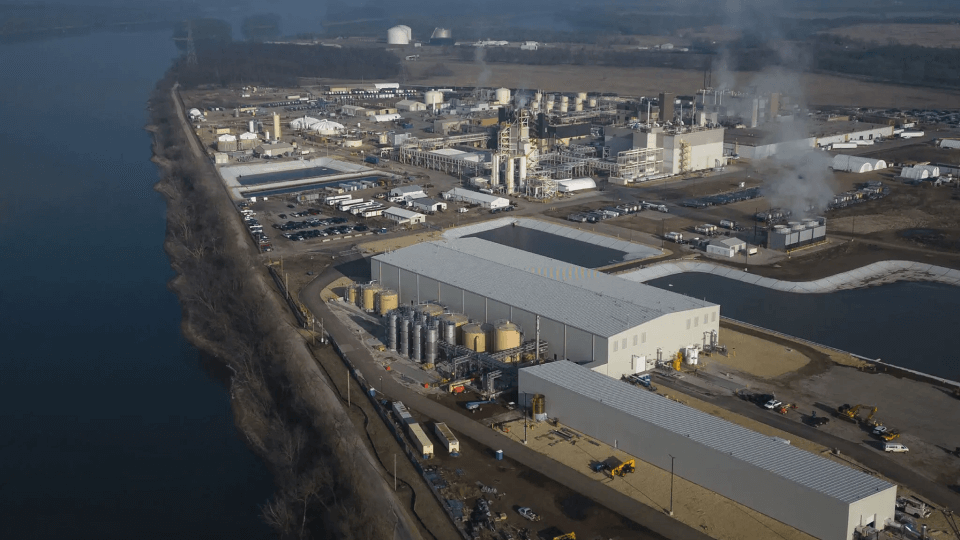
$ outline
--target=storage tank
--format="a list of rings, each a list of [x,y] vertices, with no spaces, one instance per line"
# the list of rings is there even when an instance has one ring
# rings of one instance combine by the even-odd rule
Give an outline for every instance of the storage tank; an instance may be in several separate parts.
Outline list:
[[[436,107],[443,103],[443,92],[433,90],[425,92],[424,97],[424,102],[428,108],[432,106]]]
[[[382,316],[393,310],[397,309],[399,298],[397,292],[392,290],[385,289],[377,292],[377,298],[378,314]]]
[[[689,365],[698,365],[698,360],[699,350],[695,347],[686,347],[683,351],[684,361]]]
[[[579,92],[578,94],[577,92],[576,98],[582,101],[587,99],[587,93],[585,92]]]
[[[520,328],[515,324],[505,319],[494,322],[493,337],[493,351],[497,352],[520,347],[521,341]],[[505,359],[505,361],[510,362],[518,360],[515,355]]]
[[[435,317],[439,316],[443,314],[445,310],[442,306],[435,304],[431,304],[420,304],[415,307],[414,311],[418,314],[424,315],[428,317]]]
[[[587,102],[588,103],[588,107],[592,108],[596,108],[598,104],[598,103],[596,98],[589,98]]]
[[[409,27],[400,25],[389,28],[387,32],[387,43],[390,45],[408,45],[410,41]]]
[[[362,309],[366,311],[374,311],[376,307],[376,301],[377,293],[383,288],[377,284],[368,284],[363,287],[362,298]]]
[[[425,363],[433,365],[436,364],[438,349],[439,325],[435,322],[426,328],[425,349]]]
[[[461,338],[463,346],[471,350],[478,352],[485,352],[487,349],[487,331],[480,323],[469,323],[461,327]]]
[[[511,91],[507,88],[498,88],[495,92],[495,98],[498,103],[503,104],[509,104],[511,97]]]
[[[388,317],[387,334],[387,340],[389,351],[397,351],[397,313],[394,311],[389,313]]]
[[[574,109],[576,111],[582,111],[583,109],[583,99],[579,97],[576,97],[574,101],[575,106]]]
[[[347,287],[347,299],[349,303],[359,306],[358,297],[358,287],[355,285],[351,285]]]
[[[378,140],[379,144],[384,145],[388,144],[388,134],[386,133],[380,133],[378,137]]]
[[[774,230],[778,232],[785,232],[790,229],[788,227],[784,225],[774,225]]]
[[[444,341],[451,344],[456,344],[458,341],[459,328],[468,323],[469,319],[466,315],[458,313],[448,313],[440,316],[439,318],[444,326]]]
[[[797,231],[802,230],[806,228],[804,224],[801,222],[791,221],[793,222],[789,222],[789,225],[792,230]]]
[[[409,339],[411,322],[409,318],[405,317],[400,320],[399,332],[398,333],[400,340],[400,348],[398,352],[402,355],[407,356],[410,354]]]
[[[554,107],[555,103],[555,99],[554,95],[551,94],[547,96],[546,101],[546,110],[548,111],[552,111]]]
[[[249,122],[248,120],[248,132],[255,133],[256,131],[256,123],[254,120],[250,120]]]
[[[545,397],[541,394],[535,394],[532,399],[531,404],[533,419],[538,422],[547,421],[547,416],[545,410]]]
[[[806,228],[811,228],[815,227],[819,225],[819,221],[812,219],[805,219],[804,218],[803,223]]]
[[[561,97],[560,108],[560,112],[563,113],[568,112],[569,108],[569,101],[567,96],[563,96]]]
[[[423,325],[418,322],[414,322],[411,333],[411,353],[410,357],[412,361],[419,362],[422,360],[422,343]]]

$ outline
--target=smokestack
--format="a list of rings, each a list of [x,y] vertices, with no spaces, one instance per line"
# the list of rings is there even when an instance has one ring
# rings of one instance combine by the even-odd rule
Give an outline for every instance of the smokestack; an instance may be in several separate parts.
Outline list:
[[[280,118],[278,114],[274,113],[273,118],[275,138],[278,142],[280,140],[281,136]]]
[[[674,93],[663,92],[659,94],[659,118],[661,123],[672,122],[674,117]]]

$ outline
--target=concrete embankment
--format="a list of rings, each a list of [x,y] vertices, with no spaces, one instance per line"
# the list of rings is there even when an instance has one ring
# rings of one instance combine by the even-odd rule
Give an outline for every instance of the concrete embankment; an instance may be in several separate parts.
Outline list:
[[[619,276],[632,281],[643,282],[676,274],[691,272],[707,273],[785,292],[798,293],[826,293],[848,289],[853,289],[902,281],[917,281],[934,282],[952,285],[960,285],[960,270],[951,269],[934,265],[910,261],[895,260],[877,262],[863,267],[813,281],[793,282],[764,277],[739,269],[707,262],[689,261],[673,261],[650,265],[644,268],[619,274]]]

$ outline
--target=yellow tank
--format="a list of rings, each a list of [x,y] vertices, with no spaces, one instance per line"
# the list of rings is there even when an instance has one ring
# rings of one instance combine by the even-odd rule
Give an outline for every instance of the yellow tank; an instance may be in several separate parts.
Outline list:
[[[376,284],[371,284],[363,286],[362,303],[362,308],[366,311],[375,311],[375,304],[377,293],[383,288]]]
[[[428,316],[432,317],[436,317],[444,313],[445,309],[441,306],[436,304],[421,304],[415,307],[416,312],[424,313]]]
[[[347,297],[349,302],[355,305],[359,304],[358,303],[358,295],[357,286],[351,285],[347,287]]]
[[[378,312],[381,316],[385,315],[392,310],[397,309],[399,298],[397,292],[385,289],[378,292],[377,295],[377,300]]]
[[[447,313],[449,314],[444,314],[439,317],[440,320],[446,323],[452,323],[458,328],[460,328],[469,322],[469,319],[466,315],[458,313]]]
[[[478,352],[485,352],[487,349],[487,328],[478,323],[469,323],[464,325],[460,328],[461,334],[462,345],[471,350]]]
[[[493,331],[493,351],[497,352],[520,347],[521,343],[520,334],[520,328],[515,324],[505,319],[496,321]],[[511,356],[503,359],[508,362],[512,362],[517,360],[516,356]]]

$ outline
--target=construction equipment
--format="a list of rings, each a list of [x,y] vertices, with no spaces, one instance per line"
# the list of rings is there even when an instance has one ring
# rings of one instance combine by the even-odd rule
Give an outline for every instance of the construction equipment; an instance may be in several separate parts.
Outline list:
[[[894,430],[885,430],[887,431],[880,432],[878,436],[885,442],[889,442],[895,439],[900,437],[900,433]]]
[[[774,410],[782,415],[786,415],[789,410],[797,408],[797,404],[790,403],[788,404],[782,404]]]
[[[574,532],[570,532],[570,533],[563,534],[559,536],[554,537],[553,540],[576,540],[576,537]]]
[[[635,460],[630,459],[610,469],[610,473],[612,477],[620,476],[621,477],[625,476],[627,473],[631,473],[635,472]]]
[[[875,405],[871,410],[869,415],[862,421],[865,426],[871,427],[875,427],[883,425],[879,420],[874,420],[874,416],[878,409]]]
[[[851,407],[849,404],[844,404],[837,408],[837,415],[841,418],[849,421],[855,423],[859,421],[858,414],[859,410],[864,406],[859,404]]]
[[[678,351],[672,361],[672,366],[675,371],[681,371],[681,366],[683,357],[682,352]]]

